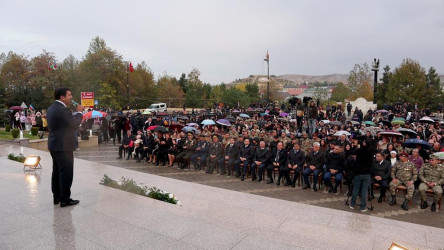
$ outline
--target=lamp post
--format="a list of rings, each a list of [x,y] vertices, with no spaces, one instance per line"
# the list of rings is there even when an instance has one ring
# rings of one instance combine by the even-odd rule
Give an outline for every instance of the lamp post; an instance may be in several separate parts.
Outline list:
[[[270,82],[269,65],[269,54],[267,49],[266,58],[263,60],[267,62],[267,77],[268,75],[267,82],[267,102],[270,102]]]
[[[374,92],[373,103],[375,104],[377,103],[376,99],[377,87],[377,80],[379,68],[380,60],[375,58],[372,64],[372,69],[371,69],[374,73]]]

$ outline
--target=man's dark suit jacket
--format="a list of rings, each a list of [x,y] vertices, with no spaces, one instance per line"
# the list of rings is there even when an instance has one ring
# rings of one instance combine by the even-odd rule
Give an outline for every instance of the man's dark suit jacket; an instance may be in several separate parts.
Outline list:
[[[294,149],[292,149],[289,154],[288,159],[287,165],[289,164],[292,166],[296,165],[299,167],[303,167],[303,166],[305,162],[305,154],[302,150],[298,150],[298,151],[296,154]]]
[[[315,155],[315,151],[311,151],[308,156],[308,158],[307,165],[309,166],[313,165],[317,168],[315,169],[323,170],[323,166],[325,162],[325,155],[322,151],[318,151]]]
[[[278,162],[280,167],[284,167],[287,162],[287,156],[288,158],[287,152],[283,147],[279,152],[279,157]],[[278,151],[277,148],[273,149],[273,152],[270,157],[270,161],[271,163],[275,162]]]
[[[254,147],[250,145],[247,146],[249,147],[242,146],[239,151],[238,158],[246,158],[246,161],[251,161],[253,159],[254,155]]]
[[[79,113],[74,116],[70,110],[61,103],[56,101],[48,108],[47,113],[47,117],[49,133],[48,140],[48,149],[51,151],[74,151],[76,148],[76,141],[77,139],[74,133],[78,129],[82,119],[82,114]]]

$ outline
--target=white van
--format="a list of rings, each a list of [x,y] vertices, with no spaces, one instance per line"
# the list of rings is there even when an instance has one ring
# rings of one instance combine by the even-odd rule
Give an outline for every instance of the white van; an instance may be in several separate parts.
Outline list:
[[[147,109],[144,110],[147,111],[148,111],[152,113],[167,112],[167,107],[166,103],[155,103],[151,104]]]

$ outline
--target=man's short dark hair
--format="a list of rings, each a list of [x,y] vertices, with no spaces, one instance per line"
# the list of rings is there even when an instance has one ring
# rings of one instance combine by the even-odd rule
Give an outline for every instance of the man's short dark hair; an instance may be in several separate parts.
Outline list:
[[[62,88],[57,88],[54,92],[54,99],[56,100],[60,100],[61,95],[62,96],[66,96],[67,95],[67,91],[71,91],[70,89],[65,87],[60,87]]]

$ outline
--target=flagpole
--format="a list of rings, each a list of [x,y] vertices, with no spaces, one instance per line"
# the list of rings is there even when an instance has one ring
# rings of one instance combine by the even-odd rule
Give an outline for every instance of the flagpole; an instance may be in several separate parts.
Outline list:
[[[268,49],[267,52],[267,60],[266,58],[267,64],[267,74],[268,78],[267,79],[267,102],[270,102],[270,81],[269,66],[269,58]]]
[[[127,86],[126,84],[127,90],[127,109],[129,109],[129,64],[127,64],[127,68],[126,72],[127,76]]]

